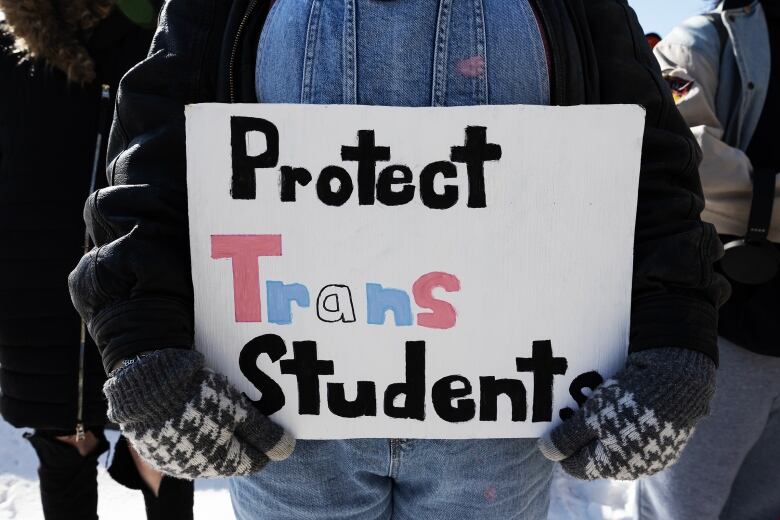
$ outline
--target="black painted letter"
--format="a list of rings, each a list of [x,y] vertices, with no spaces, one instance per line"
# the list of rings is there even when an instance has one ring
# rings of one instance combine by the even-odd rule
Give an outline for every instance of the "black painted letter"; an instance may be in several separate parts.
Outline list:
[[[316,341],[298,341],[293,343],[294,358],[286,360],[280,362],[281,374],[296,374],[299,394],[299,415],[320,415],[320,394],[319,375],[334,375],[334,361],[318,359]]]
[[[346,400],[345,393],[345,385],[342,383],[327,383],[327,396],[328,406],[332,413],[341,417],[348,418],[354,418],[364,416],[376,416],[376,383],[368,381],[357,381],[357,394],[355,400],[351,401]]]
[[[242,373],[262,394],[259,400],[250,400],[259,411],[268,416],[280,410],[285,405],[285,396],[280,386],[271,378],[258,368],[257,361],[260,355],[267,354],[272,362],[277,362],[287,351],[286,346],[282,338],[273,334],[266,334],[250,340],[242,349],[239,358],[239,366]]]
[[[486,207],[485,183],[484,178],[484,161],[498,161],[502,155],[501,145],[486,142],[486,127],[474,126],[468,126],[465,133],[465,145],[451,147],[451,160],[455,162],[466,163],[469,187],[468,207],[477,208]]]
[[[353,191],[353,183],[351,178],[346,170],[337,166],[327,166],[321,172],[318,178],[316,186],[318,196],[323,203],[330,206],[341,206],[349,199]],[[338,182],[338,189],[334,190],[331,184],[334,179]]]
[[[255,169],[275,167],[278,161],[279,147],[279,135],[277,127],[267,119],[238,116],[232,116],[230,121],[231,129],[232,180],[231,189],[231,195],[233,199],[254,199],[256,195],[256,186]],[[257,156],[248,156],[246,138],[248,133],[254,131],[262,132],[266,138],[267,148],[263,153]]]
[[[514,422],[526,421],[527,411],[526,390],[521,380],[511,379],[497,379],[491,376],[480,377],[480,421],[497,421],[498,396],[503,394],[509,397],[512,410],[511,419]]]
[[[396,206],[406,204],[411,201],[414,196],[415,190],[415,186],[410,184],[414,178],[411,169],[404,165],[392,165],[383,169],[378,176],[376,196],[379,202],[387,206]],[[392,190],[394,185],[404,185],[401,189],[397,191]],[[401,173],[401,178],[394,177],[396,171]]]
[[[373,205],[375,198],[375,173],[377,161],[390,161],[390,151],[389,147],[375,146],[375,132],[372,130],[358,130],[358,144],[356,147],[352,146],[342,146],[341,153],[342,161],[358,161],[358,192],[360,205]]]
[[[282,166],[280,169],[281,173],[280,178],[280,200],[283,202],[292,202],[296,201],[296,182],[302,186],[307,186],[312,179],[310,172],[304,168],[300,167]]]
[[[471,394],[472,390],[471,384],[467,378],[458,375],[446,376],[433,384],[432,391],[432,400],[434,408],[438,415],[444,420],[452,423],[465,422],[474,418],[475,414],[475,403],[473,399],[459,399]],[[453,388],[453,383],[460,383],[464,388]],[[454,405],[452,401],[457,399]]]
[[[444,189],[442,193],[436,193],[434,185],[436,174],[441,174],[445,178],[453,178],[457,177],[457,169],[455,165],[447,161],[438,161],[429,164],[422,169],[420,176],[420,194],[423,204],[432,209],[447,209],[455,205],[458,199],[458,187],[454,185],[445,185]]]
[[[588,397],[583,391],[586,387],[592,391],[604,382],[603,378],[597,371],[591,371],[579,375],[572,381],[569,387],[569,391],[571,396],[580,407],[584,404]],[[560,410],[559,415],[562,420],[566,420],[573,416],[575,411],[568,407],[566,407]]]
[[[532,372],[534,380],[532,422],[548,422],[552,420],[553,382],[554,375],[561,375],[565,374],[568,366],[566,358],[559,358],[553,357],[551,344],[549,340],[533,342],[531,358],[516,358],[517,372]]]
[[[384,397],[384,412],[388,417],[424,420],[425,416],[425,341],[406,341],[406,382],[392,384],[387,387]],[[394,405],[395,398],[405,394],[405,404],[398,406]]]

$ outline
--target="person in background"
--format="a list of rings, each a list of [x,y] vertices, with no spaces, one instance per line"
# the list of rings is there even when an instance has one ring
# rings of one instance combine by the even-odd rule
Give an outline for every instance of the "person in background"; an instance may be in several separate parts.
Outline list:
[[[645,38],[647,42],[651,49],[653,49],[662,39],[660,35],[654,32],[650,32],[645,35]]]
[[[720,371],[710,417],[703,419],[677,463],[669,469],[640,483],[640,517],[644,519],[708,519],[774,520],[780,517],[780,290],[780,211],[777,187],[780,162],[780,3],[775,0],[726,0],[709,13],[689,19],[675,29],[654,49],[663,73],[677,100],[677,105],[704,152],[700,171],[707,205],[701,217],[715,225],[727,249],[720,267],[733,286],[732,298],[720,309],[719,323]]]
[[[15,426],[35,429],[27,437],[38,455],[41,498],[45,519],[97,519],[97,458],[109,448],[102,430],[107,423],[105,403],[101,391],[105,376],[98,351],[89,336],[84,335],[68,294],[67,275],[85,251],[85,232],[81,214],[84,201],[95,185],[105,184],[104,158],[115,92],[124,73],[145,57],[154,31],[158,7],[145,0],[0,0],[7,21],[0,26],[0,244],[0,410],[5,420]],[[109,472],[123,484],[143,490],[149,518],[192,518],[192,483],[165,478],[143,462],[120,440]]]

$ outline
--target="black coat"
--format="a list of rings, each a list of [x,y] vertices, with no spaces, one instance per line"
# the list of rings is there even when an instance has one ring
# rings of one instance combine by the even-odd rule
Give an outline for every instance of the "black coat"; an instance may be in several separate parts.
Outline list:
[[[69,278],[73,300],[101,348],[105,367],[144,351],[168,347],[190,347],[193,339],[193,303],[188,244],[184,106],[204,102],[256,102],[253,81],[259,31],[271,2],[248,0],[171,0],[166,5],[150,56],[123,79],[109,150],[109,186],[89,198],[84,212],[90,232],[101,247],[82,260]],[[729,288],[712,267],[723,251],[713,227],[699,219],[704,202],[697,167],[701,153],[673,101],[635,15],[625,0],[533,0],[549,43],[553,105],[640,103],[647,111],[637,210],[630,349],[637,350],[673,346],[702,351],[717,361],[717,309]]]
[[[104,121],[100,121],[101,85],[106,83],[113,90],[127,70],[146,56],[153,32],[135,25],[115,10],[89,37],[86,46],[96,63],[98,81],[83,87],[68,82],[64,74],[37,60],[22,62],[9,51],[10,37],[2,31],[0,57],[0,245],[0,410],[7,421],[16,426],[68,430],[76,426],[79,388],[80,318],[74,310],[68,293],[67,276],[83,254],[84,232],[82,209],[89,190],[96,146],[96,135],[101,126],[107,134],[113,105],[113,98],[104,103]],[[84,388],[84,424],[99,425],[105,423],[105,405],[102,395],[102,386],[105,376],[97,350],[90,338],[86,350]],[[102,167],[98,173],[99,182],[106,183]]]

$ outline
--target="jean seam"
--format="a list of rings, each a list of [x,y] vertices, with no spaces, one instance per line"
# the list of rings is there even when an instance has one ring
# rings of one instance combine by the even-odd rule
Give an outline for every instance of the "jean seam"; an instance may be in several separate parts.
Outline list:
[[[344,15],[343,46],[343,59],[342,57],[343,72],[342,96],[344,104],[353,104],[357,103],[357,78],[356,49],[357,45],[356,40],[356,11],[355,0],[345,0]]]
[[[475,55],[481,57],[483,64],[483,72],[475,78],[476,95],[477,103],[482,105],[487,104],[487,67],[486,36],[484,12],[482,0],[473,0],[474,31]]]
[[[314,65],[314,57],[319,31],[319,16],[321,4],[321,0],[313,0],[309,16],[304,49],[304,55],[303,74],[301,90],[301,103],[312,103],[312,98],[313,71]]]
[[[448,59],[448,44],[450,20],[451,4],[452,0],[440,0],[436,31],[436,40],[434,50],[432,93],[431,106],[443,106],[446,93],[447,63]]]

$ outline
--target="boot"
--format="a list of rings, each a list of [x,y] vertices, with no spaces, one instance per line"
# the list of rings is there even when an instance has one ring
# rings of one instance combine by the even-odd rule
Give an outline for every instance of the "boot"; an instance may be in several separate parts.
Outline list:
[[[97,458],[108,450],[109,444],[101,432],[94,432],[98,440],[97,446],[89,455],[81,456],[76,447],[57,440],[56,436],[43,431],[37,431],[32,434],[25,434],[36,452],[40,463],[38,470],[41,500],[45,520],[71,520],[75,519],[98,520],[97,509],[98,498],[97,485]]]
[[[194,490],[194,485],[192,481],[177,479],[167,476],[163,476],[157,497],[147,486],[139,474],[132,456],[126,439],[121,435],[114,449],[114,456],[108,471],[112,478],[117,482],[131,489],[141,490],[143,495],[146,509],[147,520],[193,520]]]

